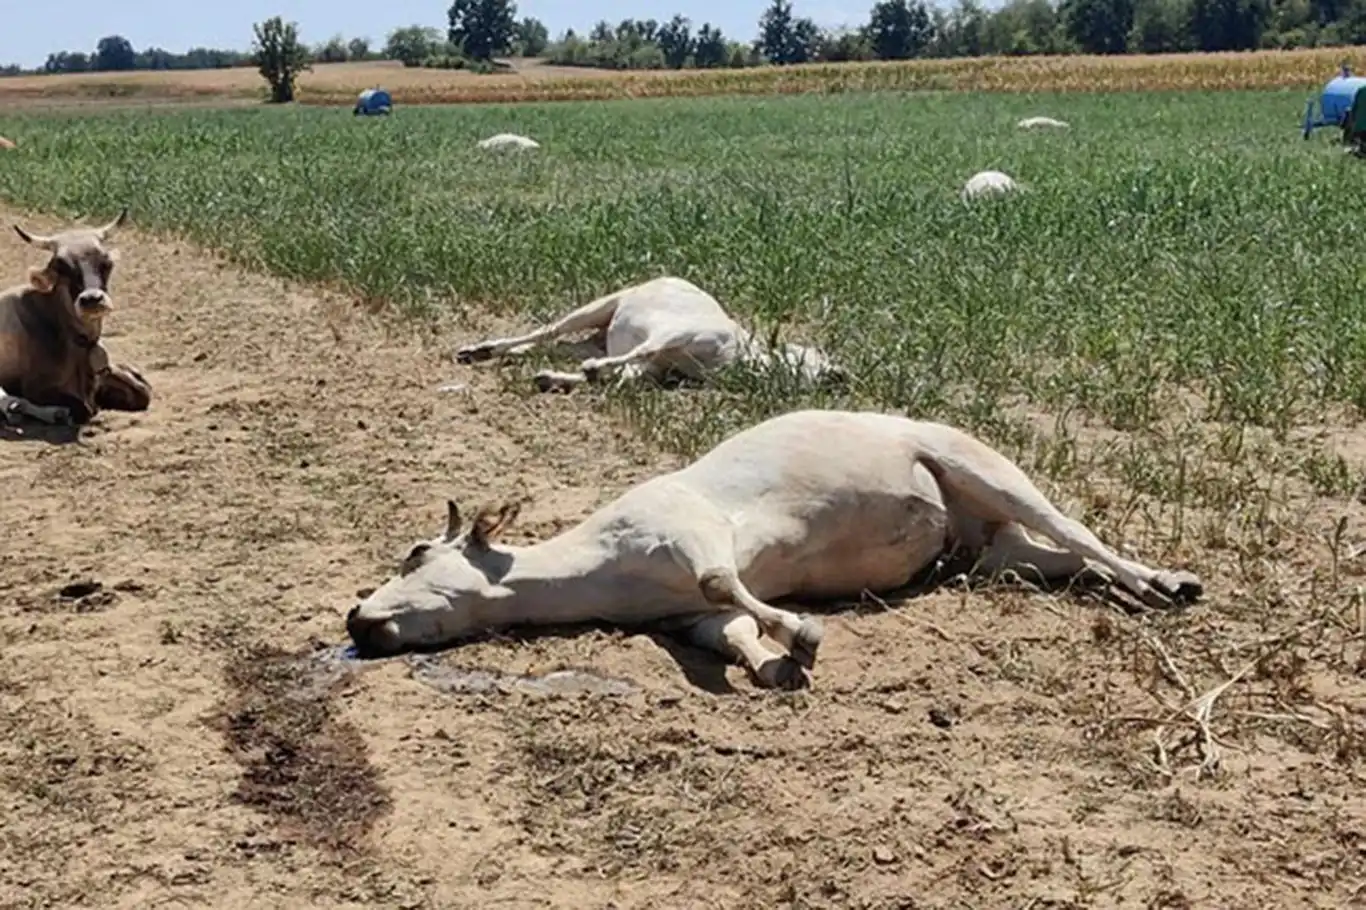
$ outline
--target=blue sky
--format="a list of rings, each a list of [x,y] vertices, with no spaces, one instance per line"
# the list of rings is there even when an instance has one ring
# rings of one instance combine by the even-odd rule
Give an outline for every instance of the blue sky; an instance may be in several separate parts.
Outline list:
[[[92,51],[101,36],[123,34],[138,50],[155,45],[178,53],[194,46],[247,49],[252,41],[252,23],[277,14],[298,23],[303,38],[313,45],[339,32],[348,38],[367,35],[377,47],[392,28],[415,23],[444,27],[448,0],[387,0],[377,4],[355,0],[231,0],[219,2],[160,0],[63,0],[57,8],[32,0],[5,0],[0,42],[0,64],[16,63],[31,68],[42,64],[49,53],[61,50]],[[555,36],[569,26],[584,32],[599,19],[650,18],[665,20],[680,12],[698,25],[709,20],[734,40],[752,40],[767,0],[578,0],[572,3],[549,0],[519,0],[518,15],[540,18]],[[793,0],[794,11],[826,27],[858,23],[865,18],[873,0]]]

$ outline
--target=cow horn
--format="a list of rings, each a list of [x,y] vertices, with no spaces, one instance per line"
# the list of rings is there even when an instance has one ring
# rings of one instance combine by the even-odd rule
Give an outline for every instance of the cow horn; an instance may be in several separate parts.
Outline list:
[[[451,542],[458,536],[460,528],[460,519],[459,508],[453,500],[447,500],[448,514],[448,521],[444,537],[447,542]]]
[[[37,247],[51,251],[55,249],[55,243],[53,237],[38,235],[33,235],[20,226],[18,223],[13,224],[14,229],[24,241]]]
[[[102,241],[107,238],[108,233],[123,224],[128,213],[128,207],[124,206],[116,218],[101,228],[97,229],[96,233]]]

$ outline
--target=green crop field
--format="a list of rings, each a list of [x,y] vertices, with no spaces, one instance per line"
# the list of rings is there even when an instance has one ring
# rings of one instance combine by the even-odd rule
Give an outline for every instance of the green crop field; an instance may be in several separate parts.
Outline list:
[[[802,402],[870,405],[958,421],[1022,452],[1030,417],[1086,413],[1101,427],[1149,435],[1121,467],[1129,484],[1182,501],[1219,499],[1186,474],[1177,425],[1264,426],[1278,436],[1323,421],[1326,407],[1366,405],[1366,285],[1356,213],[1366,197],[1366,170],[1325,135],[1305,143],[1297,131],[1301,92],[1086,96],[871,95],[405,109],[391,119],[355,120],[347,110],[251,110],[12,117],[6,126],[24,152],[4,157],[0,193],[23,206],[102,218],[128,202],[138,225],[176,230],[289,277],[340,282],[361,294],[411,308],[484,306],[541,319],[621,285],[669,271],[700,284],[761,330],[822,343],[856,378],[848,391],[823,391],[735,372],[705,394],[622,391],[605,396],[661,443],[694,452],[736,427]],[[966,177],[985,167],[1006,170],[1029,187],[1021,197],[967,206],[956,195]],[[1329,450],[1302,451],[1298,471],[1327,493],[1355,483],[1355,471]],[[478,138],[502,130],[528,133],[545,146],[530,155],[491,156],[472,147]],[[1056,477],[1074,467],[1068,446],[1056,442],[1031,465]],[[1069,131],[1019,132],[1016,119],[1044,113],[1072,121]],[[517,389],[542,359],[507,368]]]

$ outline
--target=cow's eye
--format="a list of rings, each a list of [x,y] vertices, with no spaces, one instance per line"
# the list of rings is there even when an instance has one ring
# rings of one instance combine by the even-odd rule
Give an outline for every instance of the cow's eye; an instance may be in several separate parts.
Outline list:
[[[430,545],[426,543],[419,543],[413,547],[403,561],[402,574],[409,574],[422,566],[425,556],[430,549]]]
[[[81,276],[78,268],[64,258],[58,256],[53,258],[50,264],[50,268],[61,278],[74,281],[79,280]]]

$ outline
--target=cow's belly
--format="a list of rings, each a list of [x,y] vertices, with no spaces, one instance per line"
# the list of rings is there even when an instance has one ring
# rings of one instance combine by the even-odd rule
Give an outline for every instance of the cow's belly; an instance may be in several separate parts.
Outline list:
[[[786,597],[819,599],[855,597],[865,590],[876,593],[902,586],[943,552],[950,532],[947,513],[936,488],[900,493],[888,492],[868,493],[804,514],[790,514],[769,525],[781,530],[753,548],[741,573],[750,589],[761,599]]]

